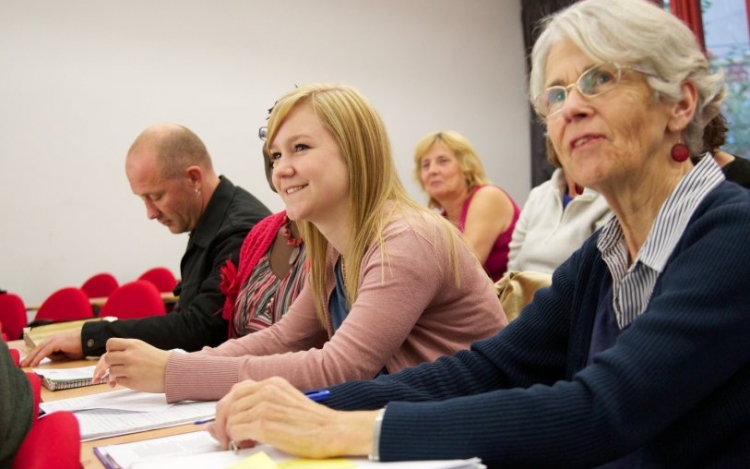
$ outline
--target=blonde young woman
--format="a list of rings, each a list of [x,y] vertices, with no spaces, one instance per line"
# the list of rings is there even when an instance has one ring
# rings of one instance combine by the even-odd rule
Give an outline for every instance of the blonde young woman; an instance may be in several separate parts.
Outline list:
[[[428,207],[440,209],[442,214],[462,232],[489,276],[495,281],[499,280],[507,269],[509,245],[520,210],[518,206],[506,192],[489,181],[477,153],[466,138],[454,131],[430,132],[418,142],[415,151],[415,176],[429,197]]]
[[[165,392],[169,402],[187,399],[219,399],[240,381],[282,376],[302,390],[386,374],[468,348],[472,342],[492,336],[508,323],[489,281],[467,245],[445,220],[408,198],[397,176],[384,124],[372,105],[360,94],[348,86],[312,85],[294,89],[278,101],[269,117],[265,150],[273,161],[273,184],[285,203],[288,217],[297,222],[305,241],[310,268],[309,280],[282,320],[267,329],[193,354],[158,350],[136,340],[111,340],[95,374],[100,377],[108,368],[111,381],[139,390]]]

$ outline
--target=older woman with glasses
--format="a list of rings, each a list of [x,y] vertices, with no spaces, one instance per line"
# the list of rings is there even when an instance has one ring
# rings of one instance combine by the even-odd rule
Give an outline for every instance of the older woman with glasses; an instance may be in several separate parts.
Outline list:
[[[693,165],[689,155],[701,153],[703,128],[717,113],[725,91],[721,74],[713,74],[689,29],[674,17],[646,0],[581,0],[549,19],[532,52],[531,95],[561,161],[577,183],[602,193],[615,215],[554,273],[552,286],[539,292],[521,316],[493,338],[473,343],[472,350],[371,381],[351,382],[329,388],[330,396],[322,405],[311,402],[279,379],[239,385],[219,404],[213,432],[220,442],[258,440],[304,456],[367,455],[383,461],[480,457],[489,467],[583,468],[746,467],[750,456],[750,347],[746,346],[750,330],[750,249],[750,192],[726,180],[712,157]]]

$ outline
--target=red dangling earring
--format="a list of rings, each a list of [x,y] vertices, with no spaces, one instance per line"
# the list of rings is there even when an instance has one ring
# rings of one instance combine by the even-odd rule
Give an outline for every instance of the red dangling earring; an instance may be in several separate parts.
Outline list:
[[[678,133],[678,139],[677,143],[672,146],[670,153],[671,157],[674,161],[682,163],[690,157],[690,151],[688,147],[682,141],[679,133],[680,129],[679,128],[674,130]]]
[[[576,183],[575,186],[575,191],[577,195],[581,195],[583,193],[584,189],[582,186]]]
[[[677,162],[683,162],[689,158],[690,154],[689,148],[685,144],[678,141],[678,143],[674,144],[671,150],[670,154],[673,160]]]

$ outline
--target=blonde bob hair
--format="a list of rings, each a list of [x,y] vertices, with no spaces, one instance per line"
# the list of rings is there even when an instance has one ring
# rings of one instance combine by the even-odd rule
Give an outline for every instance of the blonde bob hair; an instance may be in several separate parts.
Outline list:
[[[406,210],[420,211],[441,221],[445,237],[449,240],[454,271],[457,269],[455,241],[449,224],[410,198],[399,180],[392,156],[390,144],[383,121],[369,101],[357,91],[349,86],[328,84],[311,84],[298,87],[281,97],[274,107],[268,119],[268,135],[263,150],[267,152],[288,115],[295,109],[305,105],[317,116],[336,141],[341,151],[348,173],[350,190],[348,196],[351,248],[347,254],[344,281],[349,305],[353,305],[357,298],[360,267],[364,254],[370,245],[378,243],[381,253],[381,261],[385,264],[384,230],[396,212]],[[306,245],[310,267],[310,281],[319,318],[323,321],[323,308],[327,301],[325,289],[326,262],[329,242],[311,222],[297,221]]]
[[[682,132],[681,138],[689,147],[693,155],[701,154],[703,129],[718,113],[725,94],[723,72],[711,73],[707,59],[697,43],[694,34],[678,18],[646,0],[582,0],[543,20],[541,25],[544,29],[534,46],[531,57],[530,94],[533,101],[545,88],[545,72],[547,59],[552,48],[563,39],[569,39],[589,57],[598,63],[614,62],[623,65],[638,66],[653,72],[656,76],[643,76],[654,93],[654,99],[675,102],[682,98],[681,85],[686,81],[693,83],[697,91],[698,98],[695,113],[692,120]]]
[[[419,140],[415,149],[414,158],[415,165],[414,176],[424,192],[425,188],[421,178],[421,160],[432,148],[439,141],[454,153],[467,184],[467,189],[470,191],[478,185],[485,185],[491,183],[486,176],[482,162],[469,141],[462,135],[454,131],[446,130],[431,132]],[[437,200],[430,196],[428,203],[429,208],[442,208]]]

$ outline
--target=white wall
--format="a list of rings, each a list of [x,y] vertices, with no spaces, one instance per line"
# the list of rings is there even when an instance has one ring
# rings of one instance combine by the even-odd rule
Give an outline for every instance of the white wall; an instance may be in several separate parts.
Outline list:
[[[149,267],[163,264],[177,273],[188,235],[173,235],[157,223],[148,221],[140,201],[130,191],[124,173],[124,154],[140,130],[156,122],[169,121],[187,125],[205,141],[218,171],[249,190],[275,211],[283,207],[278,197],[268,189],[263,175],[257,131],[276,98],[296,84],[320,81],[346,82],[362,91],[379,109],[389,129],[400,173],[413,197],[426,201],[411,177],[414,142],[431,130],[452,129],[467,135],[482,156],[491,179],[522,203],[530,186],[528,112],[525,96],[524,56],[519,0],[289,0],[267,1],[231,0],[131,0],[118,2],[97,0],[31,0],[0,2],[0,278],[0,287],[20,294],[27,304],[37,304],[58,287],[80,284],[93,273],[112,271],[122,283],[133,279]]]

